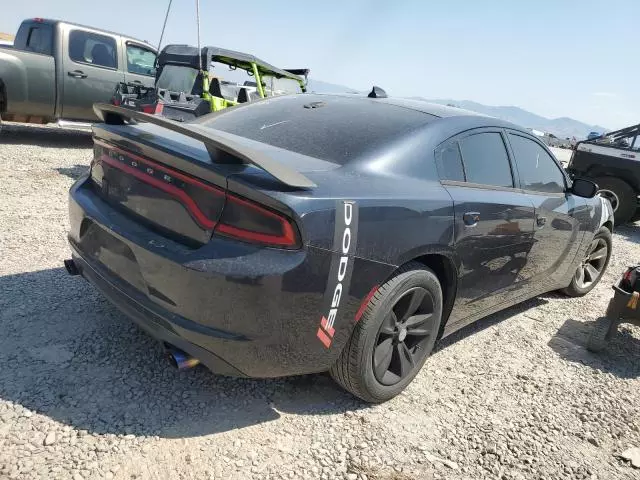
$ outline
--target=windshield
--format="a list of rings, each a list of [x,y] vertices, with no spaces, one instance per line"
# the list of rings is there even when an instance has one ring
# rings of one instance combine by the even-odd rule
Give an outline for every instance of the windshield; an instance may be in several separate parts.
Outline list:
[[[173,65],[165,65],[158,79],[156,86],[159,89],[166,89],[171,91],[180,92],[191,93],[195,83],[198,74],[198,70],[190,67]]]
[[[283,95],[297,93],[302,93],[300,83],[295,80],[288,78],[277,78],[273,76],[263,75],[262,78],[266,91],[267,95]]]

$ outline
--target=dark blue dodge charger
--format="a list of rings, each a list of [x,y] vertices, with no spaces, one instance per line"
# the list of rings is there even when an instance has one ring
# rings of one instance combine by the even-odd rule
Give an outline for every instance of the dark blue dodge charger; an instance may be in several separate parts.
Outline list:
[[[599,282],[611,256],[612,209],[608,202],[596,196],[597,185],[583,179],[570,179],[543,143],[518,126],[458,109],[398,99],[304,94],[249,103],[183,123],[103,104],[94,108],[105,122],[94,127],[94,156],[90,170],[70,190],[71,259],[65,263],[70,273],[82,275],[134,321],[167,346],[178,366],[202,363],[215,373],[234,376],[271,377],[328,371],[347,390],[369,402],[382,402],[398,394],[413,380],[439,338],[492,313],[545,292],[558,289],[573,297],[586,294]]]

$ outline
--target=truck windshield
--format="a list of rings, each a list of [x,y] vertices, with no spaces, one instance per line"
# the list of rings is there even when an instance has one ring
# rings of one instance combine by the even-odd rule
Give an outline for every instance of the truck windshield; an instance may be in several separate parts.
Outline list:
[[[198,70],[190,67],[173,65],[165,65],[156,84],[156,88],[161,89],[165,89],[176,92],[180,92],[191,93],[198,75]]]

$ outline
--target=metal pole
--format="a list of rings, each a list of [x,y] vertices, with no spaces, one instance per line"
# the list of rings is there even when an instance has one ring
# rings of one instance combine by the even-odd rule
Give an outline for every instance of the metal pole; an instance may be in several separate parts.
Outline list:
[[[172,2],[172,0],[169,0],[167,11],[166,13],[164,22],[160,38],[158,45],[158,52],[160,51],[161,43],[164,35],[165,29],[167,22],[169,13]]]
[[[199,4],[199,0],[196,0],[196,5],[197,27],[197,38],[198,50],[199,66],[199,70],[201,71],[203,70],[202,65],[202,59],[200,41],[200,16],[199,11],[200,13]]]

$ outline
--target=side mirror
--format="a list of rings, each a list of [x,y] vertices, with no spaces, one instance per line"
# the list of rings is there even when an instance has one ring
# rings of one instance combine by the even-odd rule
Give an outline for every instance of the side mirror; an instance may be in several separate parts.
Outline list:
[[[580,197],[587,198],[593,198],[600,188],[592,181],[580,178],[574,178],[570,191],[571,193]]]

